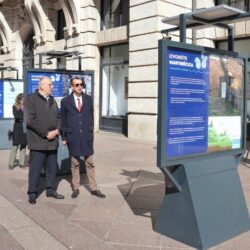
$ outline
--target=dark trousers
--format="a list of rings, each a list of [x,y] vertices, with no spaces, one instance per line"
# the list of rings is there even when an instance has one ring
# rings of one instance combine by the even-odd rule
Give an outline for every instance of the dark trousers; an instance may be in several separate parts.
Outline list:
[[[45,166],[46,174],[46,188],[48,189],[52,189],[56,190],[56,177],[58,165],[57,160],[57,150],[43,151],[39,151],[31,150],[30,153],[30,158],[29,177],[28,194],[37,193],[38,191],[38,187],[40,175],[42,167],[43,166]]]

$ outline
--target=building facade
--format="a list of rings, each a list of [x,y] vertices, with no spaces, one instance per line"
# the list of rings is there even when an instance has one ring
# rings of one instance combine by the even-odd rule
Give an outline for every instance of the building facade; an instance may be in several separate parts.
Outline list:
[[[0,0],[0,64],[3,68],[12,66],[19,68],[19,78],[23,79],[23,72],[28,68],[39,68],[39,54],[55,50],[78,51],[81,59],[82,70],[94,70],[94,97],[95,119],[95,130],[107,130],[126,134],[130,138],[156,141],[157,105],[158,77],[158,40],[162,38],[161,30],[170,27],[161,21],[164,17],[169,17],[192,11],[201,8],[211,7],[215,5],[226,4],[249,12],[249,0],[218,0],[214,1],[190,0],[186,1],[176,0],[65,0]],[[210,28],[201,30],[187,32],[188,42],[209,47],[226,48],[226,41],[227,35],[225,30],[217,28]],[[235,50],[247,52],[250,56],[250,21],[243,21],[234,25],[235,43]],[[55,58],[51,60],[52,64],[48,65],[48,60],[43,56],[42,68],[61,68],[71,70],[78,70],[79,58]],[[2,78],[16,78],[16,72],[1,70]],[[178,31],[169,34],[173,40],[178,41]]]

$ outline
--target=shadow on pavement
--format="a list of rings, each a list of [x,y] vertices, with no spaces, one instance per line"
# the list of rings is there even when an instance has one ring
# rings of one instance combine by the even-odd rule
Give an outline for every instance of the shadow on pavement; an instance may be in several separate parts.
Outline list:
[[[152,227],[153,228],[164,196],[165,188],[164,182],[164,178],[162,173],[156,173],[145,170],[133,171],[125,170],[121,170],[124,171],[120,174],[127,177],[128,183],[120,185],[118,185],[118,188],[123,195],[127,203],[132,211],[134,215],[142,216],[143,217],[147,217],[151,219]],[[123,190],[129,190],[129,192],[125,195]]]

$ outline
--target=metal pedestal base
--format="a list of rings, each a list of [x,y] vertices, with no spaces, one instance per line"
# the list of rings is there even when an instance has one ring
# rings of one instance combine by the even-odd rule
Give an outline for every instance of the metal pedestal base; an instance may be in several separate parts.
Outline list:
[[[181,186],[181,192],[166,195],[159,213],[155,226],[155,231],[199,249],[206,249],[242,233],[250,229],[250,225],[249,216],[237,170],[238,160],[229,155],[221,157],[206,159],[198,161],[188,162],[178,168],[173,175]]]

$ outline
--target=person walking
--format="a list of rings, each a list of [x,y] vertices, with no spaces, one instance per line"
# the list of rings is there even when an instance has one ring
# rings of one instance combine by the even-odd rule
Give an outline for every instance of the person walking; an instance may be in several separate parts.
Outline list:
[[[101,198],[105,198],[105,195],[97,188],[97,184],[95,176],[95,168],[93,162],[93,139],[94,141],[93,132],[94,125],[93,118],[93,102],[92,97],[84,93],[83,92],[83,83],[82,78],[76,77],[71,79],[71,83],[72,93],[68,96],[62,99],[61,104],[61,135],[63,144],[67,144],[70,156],[71,156],[71,164],[72,180],[73,192],[71,196],[73,198],[77,198],[79,194],[80,180],[80,157],[83,156],[85,161],[86,171],[89,182],[89,186],[91,194]]]
[[[24,108],[23,103],[23,94],[21,93],[17,95],[15,99],[15,103],[12,108],[13,110],[14,121],[13,132],[12,141],[13,139],[13,144],[10,155],[8,164],[10,170],[13,170],[14,168],[15,163],[17,155],[17,151],[19,150],[19,160],[18,164],[20,168],[25,168],[25,157],[27,141],[26,134],[24,131],[24,127],[23,120],[24,122],[23,112]]]
[[[28,95],[24,105],[25,107],[25,115],[27,127],[27,140],[30,151],[30,156],[29,163],[30,161],[28,188],[29,202],[34,205],[36,202],[38,190],[38,186],[41,169],[45,162],[46,178],[46,196],[58,199],[64,199],[64,196],[57,193],[56,188],[56,176],[58,167],[57,158],[57,151],[59,143],[59,138],[60,120],[58,108],[55,100],[51,95],[53,87],[53,84],[50,78],[45,76],[39,80],[39,88],[32,95]]]

